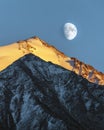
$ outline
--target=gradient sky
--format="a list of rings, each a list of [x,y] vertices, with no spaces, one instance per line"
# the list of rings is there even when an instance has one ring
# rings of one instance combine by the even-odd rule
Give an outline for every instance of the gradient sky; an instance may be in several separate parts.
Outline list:
[[[104,48],[104,0],[0,0],[0,46],[4,45],[9,44],[16,41],[26,39],[35,35],[39,37],[54,46],[58,49],[63,52],[68,56],[71,57],[75,57],[84,62],[93,66],[100,71],[104,72],[104,58],[103,60]],[[72,41],[68,41],[65,37],[63,31],[63,27],[66,22],[71,22],[76,25],[78,29],[78,33],[77,37],[73,40]]]

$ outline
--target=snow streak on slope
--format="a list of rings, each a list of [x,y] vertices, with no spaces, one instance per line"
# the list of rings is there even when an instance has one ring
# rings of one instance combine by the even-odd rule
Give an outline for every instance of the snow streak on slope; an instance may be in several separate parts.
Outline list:
[[[91,82],[102,85],[104,85],[104,74],[100,72],[99,72],[91,66],[89,65],[87,65],[80,61],[75,58],[72,58],[68,57],[63,53],[58,50],[54,47],[50,45],[49,45],[44,41],[37,37],[33,37],[31,38],[26,40],[20,41],[17,42],[9,45],[8,46],[0,47],[0,70],[2,70],[4,69],[18,59],[22,57],[27,54],[31,53],[35,55],[48,62],[50,62],[49,61],[53,63],[61,66],[69,70],[71,70],[75,72],[76,74],[81,75],[85,78]]]

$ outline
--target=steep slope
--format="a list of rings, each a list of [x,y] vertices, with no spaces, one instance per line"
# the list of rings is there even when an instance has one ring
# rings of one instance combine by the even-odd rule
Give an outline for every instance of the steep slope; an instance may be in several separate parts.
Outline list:
[[[91,83],[82,77],[77,75],[76,74],[50,62],[46,62],[39,58],[31,54],[28,54],[20,59],[4,70],[0,74],[0,130],[104,130],[104,86],[102,87],[96,84]]]
[[[69,60],[70,60],[70,58],[66,56],[61,52],[56,49],[52,46],[49,45],[37,37],[34,37],[23,41],[19,41],[16,43],[11,44],[7,46],[0,47],[0,70],[3,70],[4,69],[15,61],[21,57],[22,57],[27,54],[31,53],[36,55],[40,57],[41,58],[46,61],[50,61],[54,63],[55,64],[57,64],[64,67],[68,69],[70,66],[69,67],[69,63],[65,62]],[[72,67],[70,68],[71,70],[72,68]]]
[[[75,72],[76,74],[81,75],[85,78],[91,82],[102,85],[104,85],[104,74],[100,72],[99,72],[94,68],[89,65],[85,64],[84,63],[80,61],[75,58],[72,58],[68,57],[63,53],[58,50],[54,47],[49,45],[45,42],[37,37],[34,37],[23,41],[19,41],[10,45],[2,47],[0,47],[0,70],[2,70],[4,69],[15,61],[21,57],[22,57],[27,54],[31,53],[35,55],[40,57],[41,58],[46,61],[50,61],[55,64],[59,65],[69,70],[71,70]]]

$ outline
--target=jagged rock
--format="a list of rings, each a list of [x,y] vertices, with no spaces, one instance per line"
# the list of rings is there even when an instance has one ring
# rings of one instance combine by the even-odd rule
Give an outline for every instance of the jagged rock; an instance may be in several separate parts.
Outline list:
[[[104,86],[100,86],[96,84],[91,83],[82,77],[76,74],[50,62],[46,62],[39,58],[31,54],[28,54],[12,64],[12,65],[8,67],[0,73],[0,130],[104,130]]]

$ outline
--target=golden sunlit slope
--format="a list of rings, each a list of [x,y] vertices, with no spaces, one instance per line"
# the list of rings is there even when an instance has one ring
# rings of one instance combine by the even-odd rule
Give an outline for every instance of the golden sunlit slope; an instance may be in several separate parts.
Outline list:
[[[55,64],[57,64],[69,70],[73,71],[77,74],[82,76],[91,82],[102,85],[104,85],[104,74],[100,72],[99,73],[96,69],[89,65],[85,64],[84,63],[80,61],[75,58],[72,58],[68,57],[54,47],[49,45],[44,41],[37,37],[33,37],[31,38],[26,40],[20,41],[17,42],[6,46],[0,47],[0,71],[1,71],[11,64],[15,61],[27,54],[31,53],[37,56],[46,61],[50,61]]]
[[[19,41],[16,43],[11,44],[7,46],[0,47],[0,71],[4,69],[18,59],[29,53],[31,53],[35,55],[40,57],[42,59],[46,61],[50,61],[55,64],[57,64],[64,67],[65,68],[69,69],[69,65],[69,63],[65,61],[70,60],[70,58],[69,58],[59,51],[53,47],[47,44],[43,41],[37,37],[34,37],[23,41]],[[70,70],[72,67],[70,66],[71,67]]]

